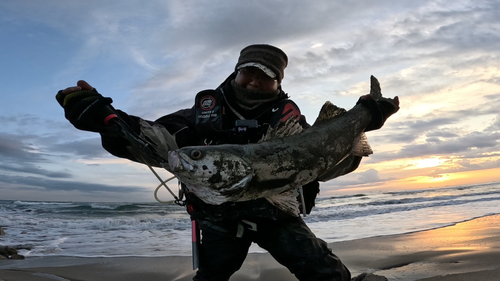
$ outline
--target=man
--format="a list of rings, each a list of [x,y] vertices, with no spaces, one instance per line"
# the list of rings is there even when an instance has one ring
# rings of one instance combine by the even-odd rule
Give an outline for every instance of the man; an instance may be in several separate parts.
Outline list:
[[[259,44],[246,47],[241,52],[233,73],[217,89],[203,91],[197,94],[194,106],[162,117],[155,121],[147,121],[111,107],[111,99],[101,96],[94,88],[84,81],[79,81],[76,86],[61,91],[55,96],[65,111],[66,118],[78,129],[101,133],[103,147],[113,155],[149,164],[156,164],[154,159],[149,158],[104,124],[115,115],[125,122],[137,134],[150,141],[157,148],[166,150],[195,145],[240,144],[257,142],[268,127],[295,117],[304,128],[310,127],[296,105],[280,87],[288,61],[286,54],[280,49],[270,45]],[[330,250],[325,242],[314,235],[300,217],[298,208],[292,212],[274,206],[269,199],[263,198],[242,202],[227,202],[220,205],[211,205],[204,202],[185,188],[187,208],[193,220],[198,222],[202,232],[199,269],[193,280],[229,280],[230,276],[240,268],[245,259],[252,241],[267,250],[277,261],[285,266],[300,280],[351,280],[350,272]],[[372,113],[371,130],[380,128],[389,115],[398,110],[365,97],[359,100],[368,107]],[[319,189],[319,182],[315,181],[303,187],[306,212],[310,212]],[[352,156],[342,162],[334,173],[338,176],[356,170],[361,158]]]

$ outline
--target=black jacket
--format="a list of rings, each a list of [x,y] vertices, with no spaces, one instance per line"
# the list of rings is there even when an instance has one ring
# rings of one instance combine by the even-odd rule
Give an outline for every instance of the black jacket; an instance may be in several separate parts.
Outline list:
[[[310,126],[306,121],[305,116],[301,115],[298,108],[281,89],[277,99],[271,102],[265,103],[250,111],[243,110],[234,100],[234,92],[229,82],[234,79],[236,73],[232,73],[216,90],[203,91],[203,94],[214,94],[223,99],[224,108],[224,123],[219,133],[207,135],[200,130],[196,123],[196,108],[183,109],[153,121],[146,122],[160,124],[164,127],[174,136],[178,147],[212,144],[256,142],[268,126],[274,126],[279,120],[292,113],[296,114],[300,124],[305,128]],[[213,205],[207,204],[193,194],[188,193],[186,195],[188,206],[188,210],[193,217],[203,219],[215,220],[253,218],[267,218],[276,219],[289,216],[271,204],[264,198],[242,202],[229,202],[219,205]],[[143,162],[134,157],[129,151],[129,142],[109,132],[101,132],[103,146],[107,151],[116,156],[129,159],[138,162]],[[233,130],[236,120],[243,118],[247,120],[257,120],[260,129],[253,131],[247,136],[236,135]],[[314,200],[319,191],[319,183],[315,181],[304,187],[305,203],[308,214],[314,205]],[[134,131],[139,132],[139,117],[129,115],[122,111],[117,110],[118,116],[127,123]],[[356,169],[361,158],[348,159],[339,175],[348,173]],[[276,113],[277,108],[281,109]]]

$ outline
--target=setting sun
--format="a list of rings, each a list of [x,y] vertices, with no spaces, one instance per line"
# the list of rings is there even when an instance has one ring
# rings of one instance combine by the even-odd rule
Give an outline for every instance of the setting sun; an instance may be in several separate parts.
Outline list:
[[[444,160],[437,158],[428,158],[424,159],[420,159],[415,161],[417,162],[414,167],[415,168],[427,168],[439,166],[440,164],[444,162]]]

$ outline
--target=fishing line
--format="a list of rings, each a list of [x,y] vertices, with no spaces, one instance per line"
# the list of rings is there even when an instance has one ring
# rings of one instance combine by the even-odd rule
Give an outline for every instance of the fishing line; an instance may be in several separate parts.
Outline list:
[[[112,124],[115,124],[118,128],[118,134],[120,135],[136,146],[150,157],[154,159],[160,163],[167,161],[153,149],[150,146],[148,142],[144,140],[131,129],[125,122],[120,119],[115,115],[110,119],[113,120]],[[139,153],[139,157],[141,158],[143,163],[146,164],[151,171],[156,177],[160,181],[160,185],[155,189],[154,196],[156,200],[160,203],[171,203],[168,201],[164,201],[159,199],[157,195],[159,189],[162,185],[168,190],[175,200],[174,202],[180,206],[184,206],[186,204],[179,199],[166,184],[169,181],[175,178],[175,176],[173,176],[164,181],[152,167],[143,155]]]

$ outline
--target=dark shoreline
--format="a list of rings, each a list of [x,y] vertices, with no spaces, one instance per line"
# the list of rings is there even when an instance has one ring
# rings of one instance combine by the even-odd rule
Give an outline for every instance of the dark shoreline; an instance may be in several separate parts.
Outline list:
[[[385,276],[390,280],[470,280],[475,279],[483,281],[497,280],[500,273],[500,215],[493,215],[473,219],[437,229],[393,235],[373,237],[329,244],[335,254],[341,258],[355,276],[363,272],[369,272]],[[60,256],[28,257],[24,260],[0,260],[0,281],[62,281],[66,280],[77,281],[117,281],[148,280],[153,281],[176,280],[180,281],[191,280],[194,273],[191,267],[191,256],[169,257],[121,257],[87,258]],[[230,281],[269,280],[297,280],[287,270],[276,262],[269,254],[254,253],[249,254],[242,268],[232,277]]]

